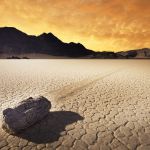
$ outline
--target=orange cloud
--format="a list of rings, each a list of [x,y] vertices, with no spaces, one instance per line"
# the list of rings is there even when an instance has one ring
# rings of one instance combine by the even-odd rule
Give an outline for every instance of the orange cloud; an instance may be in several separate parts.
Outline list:
[[[97,50],[110,50],[115,51],[148,47],[150,47],[150,30],[149,26],[150,22],[150,0],[110,0],[54,0],[25,0],[21,1],[15,0],[0,0],[0,13],[1,17],[0,26],[13,26],[29,34],[40,34],[43,32],[52,32],[62,40],[66,42],[74,41],[83,43],[87,48]]]

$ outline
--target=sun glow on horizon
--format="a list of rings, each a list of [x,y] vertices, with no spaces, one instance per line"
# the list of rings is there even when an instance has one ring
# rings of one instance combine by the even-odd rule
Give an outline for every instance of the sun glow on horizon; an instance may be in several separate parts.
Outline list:
[[[83,44],[86,48],[98,51],[108,50],[109,51],[116,51],[133,49],[137,49],[146,47],[150,47],[150,30],[149,26],[150,20],[150,0],[124,0],[126,1],[118,0],[75,0],[77,1],[71,0],[54,0],[26,0],[22,1],[14,0],[0,0],[0,10],[1,18],[0,25],[1,27],[8,26],[14,27],[28,34],[34,35],[38,35],[44,33],[52,32],[56,36],[65,42],[79,42]]]

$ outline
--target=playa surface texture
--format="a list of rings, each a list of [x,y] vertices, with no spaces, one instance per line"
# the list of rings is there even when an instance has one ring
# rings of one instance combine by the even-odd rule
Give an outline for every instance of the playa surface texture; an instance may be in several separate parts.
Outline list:
[[[7,134],[0,127],[0,149],[5,150],[9,149],[14,150],[34,150],[39,149],[46,150],[87,150],[85,149],[94,150],[125,150],[129,149],[146,150],[150,150],[150,60],[65,60],[54,60],[0,60],[0,121],[2,116],[2,110],[8,107],[12,107],[17,103],[27,98],[42,95],[51,101],[52,107],[47,117],[35,125],[23,131],[15,136]]]

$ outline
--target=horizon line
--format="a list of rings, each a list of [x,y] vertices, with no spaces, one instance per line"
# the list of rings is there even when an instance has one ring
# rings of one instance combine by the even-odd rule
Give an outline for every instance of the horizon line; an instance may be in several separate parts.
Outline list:
[[[16,27],[12,26],[0,26],[1,30],[3,28],[13,28],[29,36],[33,36],[37,37],[43,34],[51,34],[60,40],[64,43],[69,43],[67,44],[72,43],[81,44],[88,50],[90,50],[94,52],[112,52],[116,53],[129,51],[133,51],[145,49],[150,49],[149,47],[146,47],[134,49],[120,50],[115,51],[113,50],[100,50],[96,51],[98,50],[89,49],[83,44],[80,42],[75,42],[69,41],[71,42],[65,42],[61,39],[51,32],[43,32],[39,34],[29,34],[22,30]]]

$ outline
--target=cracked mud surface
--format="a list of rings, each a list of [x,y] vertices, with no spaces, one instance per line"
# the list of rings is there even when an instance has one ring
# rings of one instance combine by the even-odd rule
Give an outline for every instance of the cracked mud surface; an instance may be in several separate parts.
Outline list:
[[[45,119],[15,136],[9,135],[0,128],[0,149],[5,150],[9,149],[14,150],[37,150],[56,150],[87,150],[85,149],[94,150],[135,150],[150,150],[150,73],[149,68],[150,64],[150,60],[0,60],[0,119],[2,116],[2,110],[7,107],[11,107],[20,101],[31,96],[43,95],[52,102],[52,109]]]

